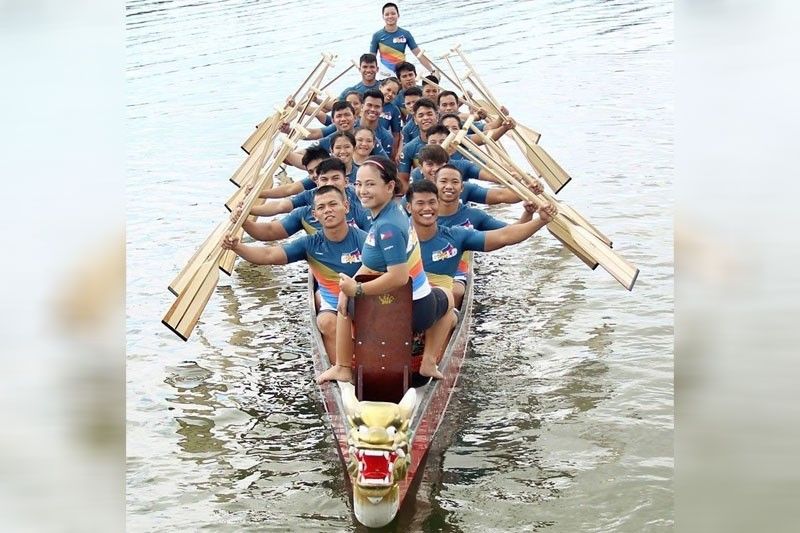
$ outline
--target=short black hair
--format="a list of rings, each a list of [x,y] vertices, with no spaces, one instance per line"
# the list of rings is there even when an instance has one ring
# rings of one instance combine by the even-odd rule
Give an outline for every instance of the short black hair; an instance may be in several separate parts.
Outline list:
[[[438,188],[434,182],[425,179],[417,181],[411,183],[407,192],[406,193],[406,201],[410,204],[415,193],[431,193],[438,197]]]
[[[426,86],[426,80],[432,82],[437,85],[438,85],[440,81],[438,77],[432,74],[425,76],[422,80],[423,87],[425,84]]]
[[[399,16],[399,8],[395,3],[389,2],[385,4],[384,4],[382,8],[382,15],[387,7],[394,7],[398,14]]]
[[[441,103],[440,102],[442,98],[447,96],[451,96],[455,97],[457,104],[461,104],[457,94],[454,92],[449,90],[445,90],[441,92],[440,92],[437,98],[437,103]]]
[[[458,123],[459,129],[463,126],[463,123],[457,113],[445,113],[439,117],[439,124],[443,124],[443,121],[448,118],[454,118],[456,119]]]
[[[402,72],[407,71],[412,71],[416,76],[416,67],[411,63],[404,61],[402,61],[395,66],[395,72],[399,78]]]
[[[437,123],[430,127],[425,131],[427,137],[431,137],[430,136],[438,133],[442,133],[446,136],[450,134],[450,130],[445,126]]]
[[[366,98],[370,97],[379,99],[382,103],[384,101],[384,97],[380,90],[376,89],[372,89],[365,91],[363,94],[363,98],[362,102],[366,100]]]
[[[448,163],[444,165],[437,170],[435,174],[435,178],[438,174],[442,169],[451,169],[456,171],[463,182],[463,175],[460,169],[453,165]]]
[[[404,97],[407,96],[422,96],[422,91],[420,87],[418,86],[412,86],[404,91]]]
[[[438,111],[438,106],[431,100],[426,98],[422,98],[415,102],[413,108],[413,112],[416,113],[419,109],[424,107],[432,109],[435,111]]]
[[[331,185],[324,185],[314,190],[313,197],[314,195],[314,201],[321,195],[328,193],[333,192],[337,193],[343,201],[346,201],[346,198],[344,194],[338,187]]]
[[[329,157],[321,162],[317,168],[317,175],[324,174],[324,173],[332,170],[339,171],[345,176],[347,175],[346,165],[339,158],[333,157]]]
[[[348,109],[355,115],[355,111],[351,103],[344,100],[338,100],[333,103],[331,111],[331,116],[335,115],[336,112],[341,110]]]
[[[318,159],[325,159],[330,158],[330,153],[326,150],[318,145],[313,145],[307,148],[301,160],[302,165],[305,167],[311,162]]]
[[[369,53],[365,53],[360,56],[359,61],[359,66],[363,63],[372,64],[377,64],[377,58],[375,54]]]

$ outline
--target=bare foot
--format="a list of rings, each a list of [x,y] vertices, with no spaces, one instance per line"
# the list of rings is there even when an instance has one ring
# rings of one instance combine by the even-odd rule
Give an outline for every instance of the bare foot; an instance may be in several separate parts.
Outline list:
[[[322,373],[317,379],[317,383],[320,384],[329,381],[345,381],[352,382],[352,370],[349,366],[334,365]]]
[[[423,360],[420,367],[419,374],[426,377],[430,377],[434,379],[440,380],[444,378],[443,374],[439,371],[435,363],[428,363],[427,361]]]

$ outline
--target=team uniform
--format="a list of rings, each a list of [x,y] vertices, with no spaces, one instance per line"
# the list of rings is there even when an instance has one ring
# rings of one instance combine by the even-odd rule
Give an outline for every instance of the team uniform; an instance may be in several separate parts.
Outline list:
[[[289,236],[302,230],[309,234],[314,234],[322,231],[322,225],[315,217],[313,213],[313,206],[314,190],[307,190],[291,198],[294,209],[287,216],[280,220],[280,223]],[[356,195],[355,190],[350,187],[345,187],[345,194],[350,207],[345,219],[349,226],[367,230],[371,227],[371,213],[364,209]]]
[[[412,328],[415,333],[423,332],[431,326],[447,311],[447,297],[442,291],[432,291],[424,270],[417,237],[408,217],[395,201],[390,201],[373,220],[373,224],[366,236],[362,250],[362,262],[365,267],[377,272],[387,272],[389,266],[407,263],[409,270],[409,274],[412,279],[413,304],[412,315]]]
[[[418,157],[419,152],[427,145],[427,141],[422,141],[421,137],[417,137],[403,147],[398,167],[398,172],[409,173],[411,172],[412,167],[419,167],[420,163]]]
[[[357,84],[347,88],[343,90],[338,99],[344,101],[346,96],[349,92],[355,91],[362,95],[367,91],[373,89],[380,89],[380,82],[376,80],[372,85],[367,86],[362,81]]]
[[[438,223],[439,227],[474,229],[480,231],[488,231],[502,228],[508,225],[504,222],[496,219],[482,210],[461,204],[454,214],[438,217]],[[472,259],[472,255],[466,252],[460,257],[454,279],[465,283]]]
[[[419,137],[420,132],[419,127],[414,120],[409,120],[403,127],[402,132],[403,142],[406,144]]]
[[[425,271],[432,286],[452,290],[455,277],[458,271],[461,260],[460,259],[468,251],[485,251],[485,233],[462,227],[451,227],[439,226],[436,234],[429,240],[420,242],[421,253]]]
[[[380,118],[380,126],[389,131],[393,134],[401,132],[401,122],[402,114],[399,107],[392,102],[384,103],[384,104]]]
[[[289,263],[306,260],[317,284],[321,298],[320,311],[336,311],[339,294],[339,273],[344,273],[349,276],[353,277],[361,266],[361,252],[367,233],[361,229],[351,227],[343,241],[335,242],[326,238],[322,232],[304,236],[282,245]]]
[[[417,48],[418,46],[410,32],[402,28],[398,27],[394,32],[388,32],[384,27],[373,34],[370,46],[370,52],[374,54],[379,54],[381,64],[391,72],[395,72],[396,66],[405,60],[405,50],[407,46],[412,50]]]

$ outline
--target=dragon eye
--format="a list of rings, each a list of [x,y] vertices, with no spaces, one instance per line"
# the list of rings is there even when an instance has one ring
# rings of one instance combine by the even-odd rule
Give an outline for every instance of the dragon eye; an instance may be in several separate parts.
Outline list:
[[[386,431],[389,437],[393,439],[395,437],[396,433],[396,428],[393,426],[389,426]]]
[[[367,426],[366,425],[362,425],[360,426],[359,427],[359,434],[364,437],[368,436],[369,432],[369,430]]]

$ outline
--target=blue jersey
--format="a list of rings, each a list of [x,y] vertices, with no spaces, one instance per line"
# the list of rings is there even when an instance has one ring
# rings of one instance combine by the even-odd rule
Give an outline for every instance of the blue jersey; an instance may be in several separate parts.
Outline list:
[[[421,150],[427,145],[427,141],[422,141],[421,137],[418,137],[404,146],[401,155],[398,167],[398,172],[410,173],[413,166],[420,166],[418,155]]]
[[[380,146],[386,156],[391,153],[394,141],[392,134],[386,129],[379,126],[374,131],[376,142],[376,146]]]
[[[398,27],[395,31],[390,33],[384,28],[378,31],[373,34],[370,46],[370,52],[374,54],[379,54],[381,64],[391,72],[395,72],[396,66],[405,60],[405,50],[407,46],[414,51],[418,46],[410,32],[402,28]]]
[[[289,263],[306,260],[318,286],[321,298],[320,310],[336,310],[339,293],[339,273],[344,273],[352,278],[361,266],[361,252],[366,236],[366,232],[356,228],[350,228],[344,239],[338,242],[327,239],[323,232],[301,237],[283,245]]]
[[[390,201],[373,220],[373,224],[367,234],[362,251],[362,264],[375,272],[387,272],[388,266],[406,263],[409,269],[409,275],[412,279],[413,300],[417,300],[429,295],[431,289],[424,272],[418,240],[408,217],[397,202]]]
[[[455,213],[448,215],[439,215],[437,223],[443,227],[461,227],[483,231],[499,229],[507,226],[506,223],[491,216],[483,210],[462,204]]]
[[[352,161],[351,166],[351,171],[347,174],[348,181],[351,185],[355,184],[357,172],[360,167],[355,161]],[[356,200],[360,205],[360,200],[356,198]]]
[[[392,102],[388,103],[385,103],[381,114],[380,123],[383,128],[388,130],[392,133],[397,133],[401,131],[401,112],[399,107]]]
[[[418,126],[415,121],[409,120],[405,125],[402,130],[402,134],[403,140],[405,144],[409,143],[416,138],[418,138],[420,131]]]
[[[291,198],[292,204],[295,208],[290,214],[279,221],[289,236],[303,229],[308,233],[313,234],[322,230],[322,226],[313,214],[313,205],[314,189],[298,194]],[[347,224],[352,227],[357,227],[367,231],[371,225],[371,213],[362,206],[352,187],[345,187],[345,195],[349,203],[349,208],[346,218]]]
[[[478,231],[460,227],[451,227],[439,226],[437,233],[429,240],[420,242],[422,257],[425,271],[431,285],[452,290],[453,284],[453,279],[457,273],[462,254],[467,251],[483,251],[485,247],[485,233]]]
[[[364,84],[362,79],[362,81],[352,86],[347,88],[340,93],[339,100],[344,101],[346,97],[347,93],[355,91],[362,95],[368,90],[375,89],[380,89],[380,83],[376,80],[372,85],[368,86]]]

